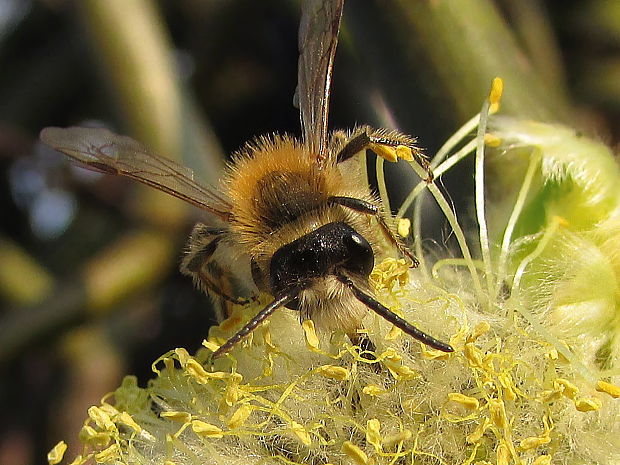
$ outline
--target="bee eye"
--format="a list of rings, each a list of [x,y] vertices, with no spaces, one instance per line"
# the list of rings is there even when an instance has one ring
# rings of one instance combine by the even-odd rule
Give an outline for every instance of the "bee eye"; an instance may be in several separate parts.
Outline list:
[[[299,297],[296,297],[293,299],[284,306],[287,308],[293,310],[298,310],[300,309],[301,303],[299,299]]]
[[[351,234],[344,237],[344,245],[347,252],[345,261],[343,263],[342,267],[348,271],[365,276],[369,276],[374,266],[374,253],[368,241],[361,235],[352,229]]]

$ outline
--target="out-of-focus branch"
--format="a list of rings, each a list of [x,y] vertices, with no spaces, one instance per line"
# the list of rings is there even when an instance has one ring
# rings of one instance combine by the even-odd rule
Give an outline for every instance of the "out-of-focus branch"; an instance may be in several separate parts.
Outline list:
[[[171,262],[175,263],[178,251],[166,234],[156,230],[148,230],[144,229],[131,232],[105,251],[87,263],[84,272],[84,282],[86,287],[87,305],[88,311],[98,314],[104,313],[128,297],[150,286],[164,277]]]
[[[53,287],[54,279],[36,260],[20,247],[5,237],[0,237],[0,295],[8,301],[16,305],[31,305],[39,302],[47,296]]]
[[[566,86],[566,78],[564,74],[563,65],[554,32],[549,21],[549,17],[540,0],[523,0],[516,2],[509,0],[501,0],[501,5],[506,10],[520,43],[530,59],[540,77],[546,86],[554,88],[562,98],[566,98],[567,93]]]
[[[165,276],[170,268],[170,264],[175,262],[176,248],[166,233],[154,229],[148,230],[144,229],[130,232],[105,251],[89,262],[79,276],[59,284],[46,301],[31,307],[17,309],[7,314],[0,325],[0,366],[8,361],[27,345],[64,326],[97,315],[102,315],[117,307],[122,301],[151,287]]]
[[[443,88],[446,94],[445,104],[453,105],[461,120],[479,111],[480,102],[485,98],[489,84],[494,77],[498,76],[505,80],[505,92],[502,100],[503,112],[543,120],[569,121],[571,117],[568,104],[553,83],[548,83],[543,80],[530,59],[518,46],[513,34],[491,0],[448,0],[420,1],[398,0],[388,13],[394,29],[398,31],[405,50],[422,50],[432,68],[431,72],[440,81],[432,83]]]
[[[597,49],[591,56],[587,56],[579,66],[576,80],[579,84],[578,92],[604,109],[617,112],[620,107],[620,56],[617,49],[620,44],[620,3],[607,0],[593,0],[578,4],[578,8],[574,11],[572,25],[578,32],[580,36],[587,37]]]
[[[93,52],[101,63],[101,71],[108,80],[112,92],[123,111],[132,135],[157,152],[181,161],[188,154],[192,157],[194,170],[208,181],[216,180],[223,162],[222,152],[217,141],[195,107],[183,93],[172,57],[172,48],[152,0],[83,0],[76,3],[93,38]],[[137,229],[130,232],[86,263],[82,274],[68,282],[59,283],[50,293],[50,297],[36,306],[20,308],[8,313],[0,324],[0,364],[5,363],[30,344],[71,323],[82,320],[95,313],[99,315],[121,307],[120,303],[145,290],[155,287],[177,264],[179,226],[185,225],[186,210],[182,202],[152,189],[143,188],[136,202],[138,215],[156,225],[158,229]]]
[[[183,95],[172,53],[172,47],[154,3],[150,0],[134,0],[130,2],[123,0],[85,0],[76,3],[92,36],[94,52],[101,58],[103,73],[108,79],[121,107],[132,135],[159,153],[182,162],[186,151],[201,153],[205,166],[195,167],[211,181],[216,180],[222,165],[222,152],[216,139]],[[151,189],[143,189],[138,200],[140,214],[152,221],[167,227],[178,223],[184,215],[179,203],[167,196]]]

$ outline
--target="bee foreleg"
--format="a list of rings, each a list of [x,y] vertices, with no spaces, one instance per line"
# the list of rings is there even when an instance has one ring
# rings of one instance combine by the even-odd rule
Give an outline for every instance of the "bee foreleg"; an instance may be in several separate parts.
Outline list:
[[[182,262],[181,267],[181,272],[192,277],[197,285],[207,292],[212,292],[227,301],[235,304],[244,305],[250,302],[249,300],[232,296],[226,293],[216,282],[219,278],[214,275],[214,262],[213,257],[221,240],[225,237],[227,230],[219,228],[210,228],[203,224],[197,224],[193,230],[189,242],[189,249]]]
[[[344,144],[344,145],[338,152],[336,156],[337,163],[343,162],[351,158],[369,147],[371,143],[368,126],[364,126],[353,132],[353,133]],[[338,132],[333,135],[341,139],[346,137],[346,133]]]
[[[409,258],[412,262],[412,267],[417,267],[419,263],[415,256],[411,252],[396,236],[388,224],[384,216],[378,206],[374,204],[364,200],[351,197],[337,196],[332,196],[328,198],[328,203],[335,204],[348,208],[358,212],[373,216],[376,218],[384,234],[387,238],[398,250],[401,254]]]
[[[354,345],[358,346],[360,350],[360,357],[373,362],[376,361],[376,357],[374,355],[376,352],[377,348],[368,335],[369,334],[358,332],[348,333],[348,337]],[[377,364],[374,369],[380,370]]]
[[[357,299],[380,316],[409,335],[428,346],[444,352],[453,352],[454,350],[451,345],[438,340],[417,328],[384,306],[369,294],[361,290],[349,277],[340,274],[336,276],[338,280],[349,288]]]
[[[421,148],[416,145],[416,139],[412,137],[394,130],[380,129],[375,129],[368,126],[361,126],[354,131],[337,153],[336,157],[337,163],[345,161],[368,148],[377,154],[392,161],[396,161],[396,152],[394,149],[400,146],[406,147],[415,161],[426,171],[427,175],[426,181],[431,182],[434,176],[427,159],[424,155]],[[341,136],[341,133],[335,133],[335,136]],[[385,148],[392,149],[386,151]]]
[[[287,291],[287,292],[278,296],[269,304],[265,307],[257,314],[244,326],[213,353],[211,358],[217,358],[231,350],[234,346],[245,338],[265,320],[277,309],[284,306],[299,295],[300,289],[294,288]]]

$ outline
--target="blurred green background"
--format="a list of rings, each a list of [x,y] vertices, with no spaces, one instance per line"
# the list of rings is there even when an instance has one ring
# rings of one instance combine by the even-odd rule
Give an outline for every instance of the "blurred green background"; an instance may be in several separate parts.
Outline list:
[[[86,409],[119,384],[123,374],[136,373],[143,384],[150,378],[150,363],[167,350],[181,346],[195,351],[215,320],[209,299],[193,289],[191,282],[177,271],[184,242],[194,222],[207,219],[200,212],[129,181],[79,170],[36,140],[43,126],[103,125],[134,138],[194,169],[205,182],[216,182],[226,157],[256,135],[274,132],[299,133],[299,116],[291,101],[296,85],[299,2],[280,0],[0,0],[0,197],[3,225],[0,235],[0,398],[4,413],[0,429],[0,464],[44,464],[46,451],[62,438],[75,445]],[[540,0],[375,0],[347,3],[334,73],[329,127],[346,129],[359,123],[394,127],[415,135],[431,155],[452,132],[478,111],[494,76],[505,79],[503,113],[567,123],[614,145],[618,142],[620,99],[620,2],[609,0],[551,2]],[[472,182],[468,162],[440,180],[458,208],[469,203]],[[399,166],[390,166],[393,208],[416,180]],[[431,206],[424,236],[439,243],[448,242],[445,225],[434,222]]]

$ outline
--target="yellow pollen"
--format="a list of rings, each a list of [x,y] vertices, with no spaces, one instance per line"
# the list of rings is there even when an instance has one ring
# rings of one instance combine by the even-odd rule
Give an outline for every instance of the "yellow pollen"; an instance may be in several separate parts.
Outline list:
[[[466,342],[470,343],[476,341],[480,336],[484,334],[490,330],[490,325],[488,322],[484,321],[479,323],[474,327],[474,328],[471,335],[467,338]]]
[[[600,380],[597,382],[596,389],[597,391],[606,393],[607,394],[614,398],[620,397],[620,387],[604,381]]]
[[[551,460],[552,456],[550,455],[542,455],[537,458],[536,458],[532,464],[533,465],[551,465]]]
[[[203,340],[202,345],[209,350],[213,352],[215,352],[218,348],[219,350],[220,345],[216,344],[217,343],[207,340]]]
[[[126,412],[122,412],[119,416],[117,420],[117,421],[122,423],[130,427],[135,431],[138,432],[142,431],[142,427],[132,418],[130,414]]]
[[[68,447],[64,441],[60,441],[47,453],[47,458],[49,465],[55,465],[61,462]]]
[[[386,392],[385,390],[376,385],[368,385],[363,388],[363,393],[367,395],[373,396],[377,396]]]
[[[500,146],[502,142],[502,139],[492,134],[488,133],[484,135],[484,141],[486,146],[490,147],[495,148]]]
[[[316,333],[315,326],[313,321],[309,319],[302,321],[302,327],[304,331],[307,347],[311,350],[315,351],[318,350],[320,345],[318,337]]]
[[[359,465],[368,465],[368,457],[366,453],[360,448],[356,445],[349,441],[345,441],[342,446],[341,451],[352,459]]]
[[[411,226],[411,222],[409,219],[405,218],[400,218],[398,222],[398,224],[397,231],[400,237],[406,237],[410,234]]]
[[[414,159],[413,155],[412,150],[409,146],[400,145],[396,147],[396,154],[397,158],[402,159],[406,161],[413,161]]]
[[[116,444],[111,445],[111,446],[95,455],[95,459],[97,463],[109,463],[107,462],[113,463],[120,460],[121,456],[119,446]]]
[[[235,429],[243,425],[249,417],[253,410],[252,406],[248,404],[245,404],[235,411],[229,420],[227,424],[230,429]]]
[[[371,143],[369,146],[370,150],[382,158],[390,162],[396,162],[398,158],[396,148],[394,147],[384,145],[380,144]]]
[[[342,367],[330,365],[324,365],[317,368],[316,371],[319,374],[327,378],[335,379],[341,381],[348,380],[350,376],[350,371]]]
[[[386,447],[390,447],[396,444],[398,444],[408,440],[413,437],[413,433],[408,429],[404,430],[391,436],[386,437],[383,441],[383,445]]]
[[[501,428],[505,428],[508,427],[508,421],[507,421],[505,409],[503,401],[494,399],[493,399],[488,402],[488,406],[491,418],[491,419],[495,425]]]
[[[193,420],[191,423],[192,430],[199,436],[215,438],[223,438],[223,430],[216,426],[206,422],[198,420]]]
[[[380,427],[380,423],[378,419],[372,419],[367,421],[366,438],[367,442],[375,447],[376,451],[381,451],[381,442]]]
[[[575,406],[578,411],[583,412],[587,412],[599,410],[602,406],[602,402],[596,398],[582,398],[575,401]]]
[[[493,78],[491,89],[489,96],[490,110],[489,108],[490,113],[494,113],[499,110],[500,102],[503,91],[503,81],[500,77]]]
[[[477,410],[479,407],[479,403],[478,399],[459,393],[448,393],[448,400],[458,403],[471,410]]]
[[[160,417],[176,422],[181,423],[187,423],[191,421],[191,414],[187,412],[173,411],[169,411],[165,412],[161,412]]]
[[[310,436],[304,427],[300,424],[294,421],[292,421],[290,425],[291,429],[295,435],[304,445],[309,446],[312,442]]]
[[[523,439],[520,443],[520,448],[523,450],[531,450],[551,442],[551,438],[547,435],[536,437],[530,437]]]
[[[562,378],[557,378],[559,379],[554,380],[553,385],[555,390],[560,392],[566,397],[571,399],[575,399],[576,395],[578,394],[579,390],[575,385],[567,380]]]

